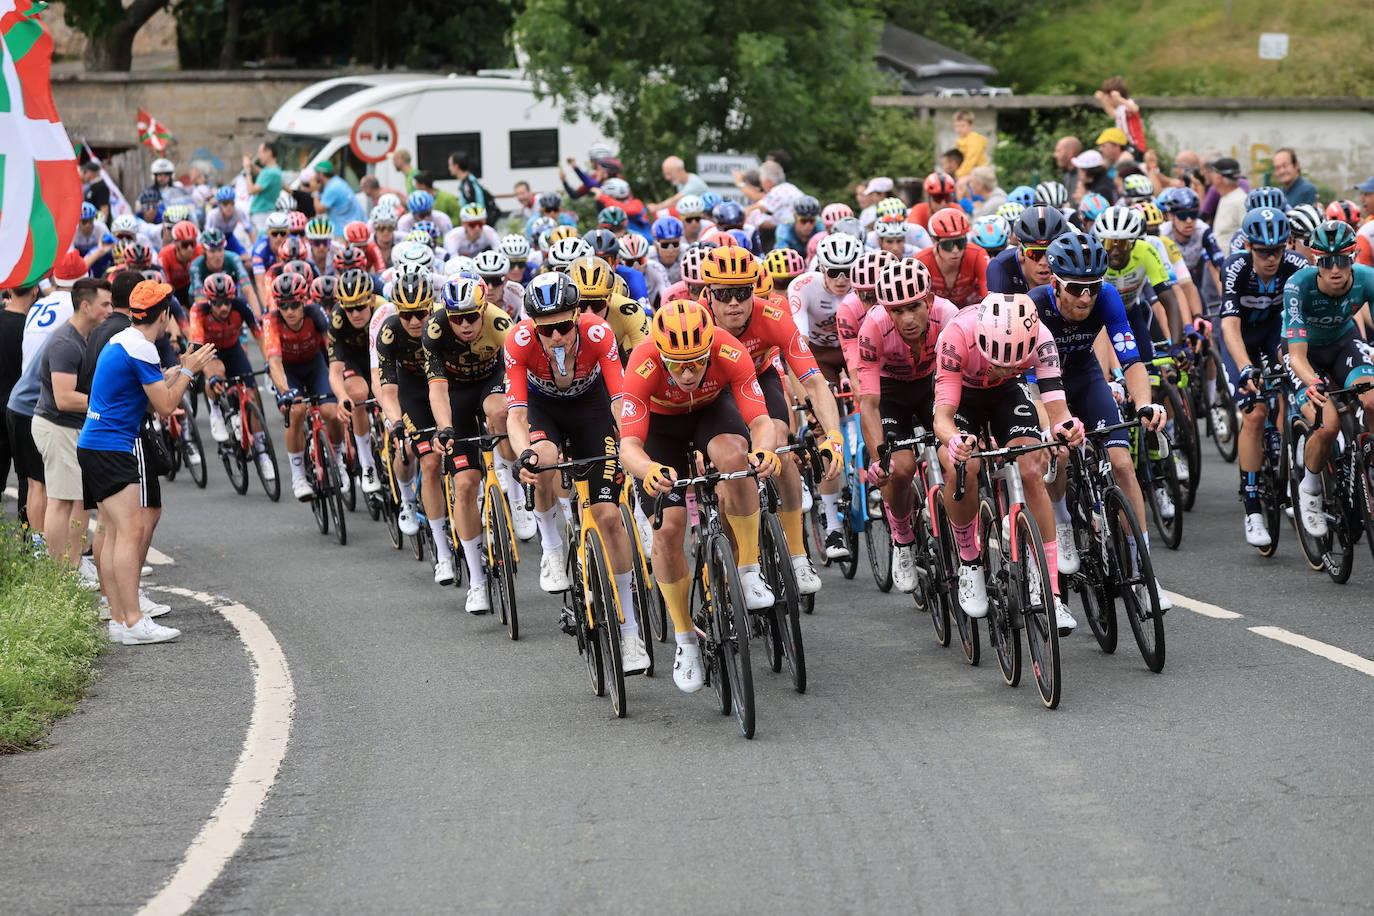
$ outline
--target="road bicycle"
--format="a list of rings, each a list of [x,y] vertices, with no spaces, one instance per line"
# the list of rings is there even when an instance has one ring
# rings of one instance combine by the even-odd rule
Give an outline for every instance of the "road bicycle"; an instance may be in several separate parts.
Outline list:
[[[619,508],[624,526],[629,535],[632,558],[632,579],[637,601],[637,615],[642,622],[646,617],[649,623],[641,625],[650,662],[647,674],[651,676],[653,672],[654,656],[650,636],[661,643],[666,643],[673,631],[669,626],[666,605],[660,592],[654,584],[651,551],[645,543],[635,512],[635,488],[638,483],[627,473],[619,497]]]
[[[313,491],[308,501],[320,533],[328,534],[332,525],[337,542],[342,546],[347,544],[347,531],[344,506],[343,487],[337,456],[330,442],[327,425],[320,405],[333,398],[333,394],[311,394],[284,400],[286,404],[304,403],[307,407],[303,422],[305,437],[304,462],[305,476]]]
[[[1195,347],[1187,392],[1190,397],[1193,417],[1203,422],[1205,434],[1211,438],[1220,457],[1228,463],[1234,463],[1237,456],[1240,427],[1236,400],[1232,394],[1221,358],[1209,337],[1190,331],[1189,339]]]
[[[1289,476],[1287,461],[1288,454],[1283,445],[1283,429],[1280,422],[1288,399],[1284,386],[1287,380],[1287,373],[1281,369],[1271,369],[1266,359],[1262,362],[1258,393],[1252,395],[1242,393],[1237,403],[1237,408],[1241,414],[1249,414],[1260,402],[1268,405],[1262,435],[1262,465],[1257,475],[1258,497],[1266,529],[1270,537],[1270,545],[1257,549],[1261,556],[1270,557],[1276,554],[1281,531],[1284,510],[1288,497],[1287,483]],[[1239,495],[1244,500],[1244,482]]]
[[[281,488],[278,462],[272,437],[259,402],[255,377],[266,374],[268,370],[264,369],[226,379],[224,390],[214,396],[230,434],[229,441],[218,444],[218,451],[234,492],[244,495],[248,488],[248,465],[253,466],[266,495],[273,502],[280,500]]]
[[[759,481],[760,519],[760,570],[776,599],[774,605],[765,612],[753,615],[753,631],[763,639],[772,671],[779,672],[786,663],[795,691],[805,693],[807,681],[804,647],[800,626],[801,597],[791,558],[791,552],[778,513],[780,499],[774,480]],[[821,459],[814,449],[802,443],[793,443],[775,450],[779,456],[791,453],[799,454],[817,478],[821,475]]]
[[[168,482],[173,481],[181,468],[185,468],[198,488],[204,489],[208,482],[208,470],[205,453],[189,396],[183,395],[180,407],[164,420],[157,418],[173,461],[171,469],[167,475]]]
[[[519,634],[515,580],[519,562],[518,547],[513,532],[510,508],[496,471],[495,448],[507,435],[482,432],[477,435],[453,439],[453,445],[476,444],[479,450],[482,480],[478,495],[483,543],[482,560],[489,592],[496,599],[493,603],[499,621],[506,626],[510,640],[518,640]],[[467,571],[463,548],[458,536],[455,495],[455,471],[451,459],[445,456],[444,491],[449,514],[448,526],[457,580]]]
[[[1183,532],[1182,502],[1183,488],[1178,476],[1178,465],[1172,455],[1172,442],[1165,431],[1151,433],[1136,425],[1129,429],[1129,447],[1138,482],[1161,541],[1169,549],[1176,549],[1180,546]],[[1137,408],[1128,397],[1121,405],[1123,415],[1133,415]]]
[[[1356,415],[1359,397],[1374,388],[1374,382],[1360,382],[1348,387],[1329,391],[1326,396],[1337,406],[1340,430],[1320,476],[1322,487],[1322,508],[1327,520],[1328,532],[1319,537],[1307,531],[1302,520],[1300,489],[1305,467],[1304,456],[1309,426],[1300,413],[1290,419],[1291,437],[1288,450],[1290,490],[1299,542],[1310,565],[1325,572],[1336,584],[1346,584],[1352,572],[1355,545],[1362,536],[1374,556],[1374,437],[1362,427]],[[1311,430],[1320,428],[1321,412]]]
[[[1169,434],[1174,462],[1174,475],[1179,482],[1180,500],[1175,503],[1177,509],[1190,510],[1195,502],[1201,475],[1201,446],[1195,415],[1192,408],[1191,381],[1186,354],[1176,357],[1169,350],[1169,344],[1155,343],[1155,354],[1148,366],[1152,388],[1157,393],[1156,402],[1163,406],[1169,418]]]

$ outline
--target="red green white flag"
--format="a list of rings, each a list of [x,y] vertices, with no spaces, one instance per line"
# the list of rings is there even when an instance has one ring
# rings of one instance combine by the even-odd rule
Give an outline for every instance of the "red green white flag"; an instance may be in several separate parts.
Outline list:
[[[49,75],[54,42],[38,16],[47,4],[30,0],[0,0],[0,279],[0,289],[36,283],[70,247],[79,219],[82,192],[73,146],[56,112]]]
[[[157,121],[143,108],[138,109],[136,125],[140,141],[155,151],[160,152],[165,150],[173,136],[166,126]]]

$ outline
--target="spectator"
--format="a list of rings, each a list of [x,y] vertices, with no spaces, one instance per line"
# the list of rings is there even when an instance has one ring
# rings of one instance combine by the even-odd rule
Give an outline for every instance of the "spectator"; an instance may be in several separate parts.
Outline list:
[[[343,177],[334,173],[334,166],[331,160],[321,160],[314,165],[316,175],[314,191],[312,195],[313,211],[316,215],[327,215],[332,223],[336,237],[342,239],[344,228],[348,222],[366,220],[368,216],[356,199],[352,188]]]
[[[1082,143],[1076,136],[1064,136],[1057,141],[1053,154],[1054,161],[1059,171],[1059,181],[1064,185],[1071,197],[1077,189],[1078,173],[1072,161],[1082,150]]]
[[[1302,176],[1295,151],[1290,148],[1280,148],[1273,155],[1271,161],[1274,180],[1283,191],[1289,208],[1304,204],[1316,205],[1318,198],[1317,191],[1314,185]]]
[[[759,166],[759,179],[761,188],[765,192],[762,198],[748,207],[747,211],[759,216],[748,220],[745,224],[758,228],[774,228],[780,224],[793,221],[792,204],[802,193],[796,186],[786,181],[786,176],[782,165],[775,161],[766,161]]]
[[[957,149],[950,149],[940,155],[940,170],[952,176],[956,175],[957,171],[962,167],[963,159],[963,154]]]
[[[686,195],[701,195],[709,191],[709,186],[699,175],[687,171],[683,159],[674,155],[665,158],[661,166],[664,179],[674,186],[675,193],[660,203],[649,205],[651,210],[659,210],[673,207],[679,199]]]
[[[96,207],[100,218],[106,221],[110,220],[110,191],[108,185],[103,179],[100,164],[91,159],[80,166],[80,171],[83,184],[83,200],[90,203]]]
[[[41,387],[31,427],[34,442],[42,456],[47,497],[44,526],[50,556],[82,571],[83,578],[95,583],[95,567],[80,562],[88,514],[82,507],[82,478],[76,455],[76,442],[86,416],[88,396],[76,390],[76,383],[91,331],[108,317],[111,309],[110,284],[103,280],[83,277],[74,283],[71,293],[74,309],[71,319],[53,332],[41,358],[39,375]]]
[[[865,232],[869,231],[877,220],[877,203],[892,193],[894,186],[893,180],[888,177],[877,177],[870,180],[863,188],[863,194],[859,200],[861,211],[858,216],[861,227]]]
[[[145,467],[139,432],[147,406],[167,415],[177,408],[190,382],[214,356],[213,345],[193,349],[180,358],[180,367],[164,376],[153,341],[160,334],[171,299],[171,286],[145,279],[129,295],[133,325],[113,336],[98,358],[86,422],[78,439],[78,458],[83,478],[86,509],[99,507],[103,532],[97,555],[100,583],[111,607],[110,640],[131,646],[175,639],[181,632],[154,623],[141,607],[138,587],[140,571],[152,527],[149,511],[161,509],[158,478]]]
[[[472,173],[470,159],[464,154],[454,152],[449,156],[448,165],[451,176],[458,181],[458,197],[460,201],[460,207],[467,204],[476,204],[491,212],[492,208],[480,183]]]
[[[1099,150],[1087,150],[1070,160],[1079,171],[1078,188],[1084,194],[1097,193],[1113,203],[1117,198],[1116,185],[1108,174],[1107,167],[1102,155]]]
[[[175,178],[175,165],[168,159],[164,158],[157,158],[150,167],[152,182],[147,189],[158,191],[164,206],[170,206],[178,204],[188,204],[192,203],[190,194],[183,184]]]
[[[251,196],[249,211],[255,234],[261,236],[268,215],[276,210],[277,199],[282,189],[282,172],[277,163],[277,148],[274,142],[264,141],[259,147],[255,156],[244,155],[243,159],[243,174],[248,181],[248,191]]]
[[[1231,237],[1239,230],[1245,214],[1246,190],[1241,188],[1239,181],[1241,176],[1240,167],[1236,160],[1224,156],[1212,163],[1209,174],[1219,197],[1215,220],[1212,225],[1215,237],[1222,251],[1230,251]]]
[[[1118,128],[1112,127],[1103,130],[1096,139],[1096,146],[1106,165],[1110,176],[1116,178],[1116,166],[1129,142],[1126,134]]]
[[[435,188],[436,176],[432,173],[421,170],[416,172],[413,177],[414,189],[427,191],[434,196],[434,210],[441,212],[448,216],[451,224],[456,227],[461,222],[461,211],[462,205],[458,197],[448,192]]]
[[[957,180],[966,178],[974,168],[989,164],[987,155],[988,141],[986,137],[974,131],[975,119],[973,112],[962,108],[953,114],[953,126],[956,139],[955,147],[961,154],[962,160],[954,174]]]
[[[562,165],[559,166],[559,178],[569,196],[575,199],[594,192],[607,178],[618,176],[621,170],[620,162],[607,154],[600,157],[594,155],[590,158],[592,168],[590,174],[579,168],[575,157],[568,157],[567,162],[573,169],[581,184],[578,188],[574,189],[567,180],[565,171]],[[593,153],[606,151],[593,149]]]
[[[25,323],[29,310],[38,297],[38,286],[16,288],[3,292],[4,306],[0,311],[0,414],[6,414],[0,425],[0,490],[7,488],[11,463],[15,465],[20,519],[24,519],[27,494],[28,478],[24,468],[20,467],[21,456],[16,453],[17,444],[11,439],[6,406],[23,369],[22,354]]]
[[[390,155],[390,160],[392,165],[403,178],[404,192],[397,195],[403,198],[414,190],[412,175],[416,172],[410,152],[404,149],[396,149]]]
[[[1126,140],[1121,146],[1128,146],[1142,155],[1148,148],[1139,106],[1130,96],[1130,92],[1122,77],[1116,76],[1105,81],[1094,96],[1107,113],[1113,117],[1116,128]]]
[[[1213,169],[1216,162],[1223,158],[1223,153],[1215,148],[1204,151],[1202,158],[1203,165],[1199,174],[1199,178],[1204,188],[1200,210],[1201,217],[1212,226],[1215,233],[1215,218],[1220,197],[1216,187]],[[1250,188],[1248,181],[1242,176],[1239,181],[1240,186],[1248,192]]]
[[[528,182],[524,181],[517,181],[514,186],[513,191],[516,202],[516,208],[512,215],[512,226],[523,227],[533,218],[539,215],[538,205]]]
[[[93,204],[83,202],[76,232],[72,240],[72,247],[82,255],[88,268],[88,272],[94,275],[101,275],[114,262],[111,253],[115,242],[107,225],[99,216],[98,211]]]
[[[998,208],[1007,201],[1007,193],[997,184],[996,169],[988,164],[973,169],[969,176],[969,187],[974,199],[973,216],[975,218],[990,214],[995,214]]]

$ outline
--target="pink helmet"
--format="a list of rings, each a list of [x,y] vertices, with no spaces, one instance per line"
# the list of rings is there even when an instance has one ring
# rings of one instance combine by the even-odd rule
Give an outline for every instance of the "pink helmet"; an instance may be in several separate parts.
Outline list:
[[[914,258],[894,260],[883,269],[879,277],[876,289],[876,296],[880,304],[887,308],[894,308],[926,299],[932,293],[932,285],[930,275],[924,264]]]
[[[976,324],[977,346],[982,353],[993,365],[1006,368],[1021,366],[1034,351],[1039,331],[1038,313],[1034,303],[1027,294],[990,293],[979,305]]]
[[[701,269],[702,263],[713,247],[702,245],[694,245],[686,249],[682,256],[680,270],[681,278],[688,283],[702,284]]]
[[[854,212],[848,205],[841,203],[833,203],[828,205],[822,210],[821,219],[824,227],[827,231],[831,229],[836,222],[841,219],[854,217]]]
[[[878,285],[879,277],[887,266],[896,260],[895,256],[886,250],[869,250],[861,254],[850,271],[851,284],[853,288],[861,290],[872,290]]]
[[[649,249],[648,242],[644,237],[633,232],[628,232],[619,239],[619,251],[621,259],[633,261],[647,257]]]

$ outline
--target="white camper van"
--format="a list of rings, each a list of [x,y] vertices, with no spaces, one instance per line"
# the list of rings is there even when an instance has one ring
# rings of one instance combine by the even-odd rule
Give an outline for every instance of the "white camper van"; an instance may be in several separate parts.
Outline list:
[[[385,187],[404,189],[404,180],[387,160],[370,167],[350,151],[350,130],[362,114],[381,111],[395,123],[398,135],[395,148],[409,150],[416,167],[441,177],[437,187],[454,192],[457,182],[450,179],[447,162],[450,153],[464,152],[474,164],[472,170],[494,195],[510,195],[516,181],[528,181],[535,193],[559,188],[558,165],[571,155],[584,160],[588,148],[602,142],[599,130],[589,122],[567,122],[551,100],[536,100],[530,83],[511,71],[486,71],[476,76],[377,73],[345,76],[316,83],[287,99],[270,120],[267,128],[280,139],[279,162],[288,175],[325,158],[356,188],[361,177],[371,171]]]

